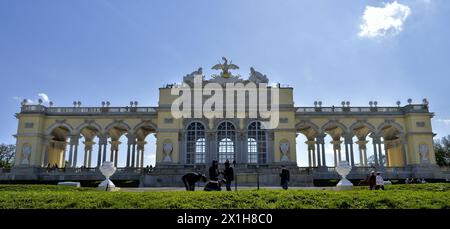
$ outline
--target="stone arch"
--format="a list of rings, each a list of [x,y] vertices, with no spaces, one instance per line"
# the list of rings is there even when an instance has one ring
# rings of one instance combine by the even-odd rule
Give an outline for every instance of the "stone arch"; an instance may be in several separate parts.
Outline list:
[[[206,124],[204,120],[198,119],[194,119],[196,120],[191,120],[185,123],[184,128],[186,131],[188,127],[193,123],[198,123],[202,124],[205,130],[209,129],[208,128],[208,125]]]
[[[348,128],[342,123],[336,120],[331,120],[326,123],[320,128],[321,132],[325,133],[327,128],[332,126],[334,125],[340,128],[341,128],[344,133],[348,133]]]
[[[359,120],[355,122],[348,128],[349,130],[350,131],[351,131],[358,127],[363,126],[367,127],[371,132],[377,132],[377,128],[373,125],[365,120]]]
[[[364,138],[371,133],[376,134],[378,133],[378,131],[376,127],[372,124],[368,122],[365,120],[358,120],[349,126],[348,130],[349,132],[352,136],[356,136],[359,140],[359,138],[363,139]],[[361,133],[360,128],[366,128],[368,129]]]
[[[333,139],[337,139],[338,138],[347,136],[349,132],[347,127],[345,125],[338,121],[334,120],[330,120],[321,127],[321,132],[320,134],[330,135]],[[336,127],[342,131],[343,132],[339,134],[339,131],[338,133],[331,131],[330,130],[331,127]]]
[[[150,120],[146,120],[144,121],[143,121],[137,125],[133,128],[133,132],[135,132],[140,128],[145,127],[149,127],[153,128],[156,132],[157,128],[157,125],[153,122]]]
[[[69,136],[70,135],[74,133],[74,129],[71,125],[64,121],[56,121],[56,122],[49,127],[48,127],[46,132],[45,135],[51,135],[53,131],[57,128],[61,127],[65,127],[68,131]]]
[[[321,129],[314,123],[310,121],[302,120],[301,122],[297,123],[295,127],[297,132],[299,132],[303,134],[308,138],[313,138],[319,134],[321,133]]]
[[[400,134],[404,134],[405,133],[403,127],[398,123],[394,121],[390,121],[386,120],[378,126],[377,131],[378,134],[381,134],[382,130],[386,127],[391,126],[395,127],[399,132]]]
[[[103,134],[103,128],[98,124],[94,121],[91,122],[85,122],[81,124],[75,129],[75,133],[81,134],[81,132],[84,128],[91,127],[97,130],[100,136],[101,135]]]
[[[127,131],[125,132],[130,132],[131,128],[126,122],[122,121],[113,121],[113,122],[107,125],[104,130],[104,133],[108,133],[112,128],[117,127],[121,127]]]
[[[240,130],[240,126],[236,119],[224,119],[217,121],[215,124],[214,129],[217,130],[220,125],[225,122],[230,122],[234,127],[234,128],[236,132],[239,128]]]
[[[308,126],[312,128],[318,133],[320,132],[320,130],[319,126],[318,126],[314,123],[310,121],[303,120],[301,121],[300,122],[296,124],[296,129],[300,129],[302,127],[306,127]]]

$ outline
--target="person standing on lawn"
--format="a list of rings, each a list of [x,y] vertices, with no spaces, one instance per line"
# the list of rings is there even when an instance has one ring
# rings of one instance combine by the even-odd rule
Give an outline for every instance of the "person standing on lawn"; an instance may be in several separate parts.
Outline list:
[[[227,191],[231,191],[231,182],[233,181],[234,177],[234,173],[233,169],[230,165],[230,163],[227,159],[224,165],[225,165],[225,170],[223,171],[223,175],[225,179],[225,182]]]
[[[217,160],[214,160],[212,161],[212,165],[209,169],[209,179],[213,181],[218,181],[219,175],[220,175],[218,167],[219,164]]]
[[[376,181],[376,190],[380,189],[384,190],[384,179],[382,177],[380,172],[377,172]]]
[[[376,176],[374,171],[372,171],[369,176],[368,179],[369,189],[372,190],[375,188],[376,184]]]
[[[287,190],[288,188],[288,183],[290,179],[290,173],[288,169],[283,165],[282,166],[280,174],[281,180],[281,185],[283,189]]]

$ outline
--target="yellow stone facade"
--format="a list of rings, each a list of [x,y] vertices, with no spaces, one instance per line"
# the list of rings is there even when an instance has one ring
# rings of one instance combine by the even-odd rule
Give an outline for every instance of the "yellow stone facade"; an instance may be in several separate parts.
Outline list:
[[[170,109],[172,103],[177,97],[170,94],[170,87],[160,88],[159,107],[45,107],[41,105],[23,105],[21,112],[17,114],[18,121],[16,165],[22,165],[26,155],[30,166],[44,167],[48,164],[64,167],[64,160],[70,152],[73,158],[76,150],[79,155],[81,149],[97,144],[102,145],[110,144],[112,150],[122,134],[130,137],[128,142],[120,142],[131,146],[128,152],[118,152],[128,154],[127,166],[142,167],[138,162],[138,150],[132,147],[139,147],[138,141],[144,141],[148,134],[155,133],[157,138],[156,157],[156,164],[164,164],[164,144],[171,144],[170,164],[183,164],[183,135],[190,120],[173,118]],[[435,164],[431,119],[434,115],[428,111],[427,104],[412,104],[401,107],[351,107],[346,105],[337,107],[294,107],[293,89],[288,87],[280,87],[280,123],[276,129],[268,130],[271,148],[267,150],[272,163],[282,163],[282,155],[280,144],[284,142],[290,145],[287,156],[291,164],[297,162],[296,138],[299,133],[305,135],[311,146],[310,167],[324,166],[322,147],[324,135],[330,135],[341,147],[341,154],[351,153],[351,149],[345,149],[346,142],[356,136],[363,146],[352,149],[354,154],[359,153],[359,148],[375,147],[363,143],[372,137],[377,153],[381,149],[387,157],[387,166],[404,166],[424,163]],[[238,133],[246,135],[246,126],[251,120],[244,118],[234,122]],[[220,120],[200,120],[205,124],[206,132],[214,134]],[[101,148],[100,152],[88,152],[94,158],[101,158],[109,161],[111,152]],[[86,140],[83,147],[77,141],[82,134]],[[90,141],[96,136],[100,136],[99,142]],[[96,167],[88,161],[81,164]],[[206,141],[214,141],[214,137],[208,138]],[[31,154],[23,153],[31,148]],[[349,141],[348,147],[354,147]],[[246,163],[245,159],[238,163]],[[70,166],[75,164],[72,159]],[[241,147],[241,151],[248,147]]]
[[[180,173],[198,169],[205,169],[214,159],[222,163],[229,159],[239,169],[242,177],[251,177],[263,167],[268,186],[275,184],[277,179],[273,169],[281,165],[296,167],[298,154],[307,154],[307,170],[295,169],[293,176],[304,184],[312,184],[312,177],[322,180],[324,171],[336,176],[331,168],[341,161],[348,161],[360,178],[364,177],[368,170],[388,168],[406,168],[403,177],[415,173],[415,168],[436,168],[431,121],[433,114],[428,109],[428,101],[424,100],[417,105],[410,101],[404,106],[379,107],[377,102],[370,102],[369,106],[355,107],[344,101],[340,106],[322,107],[322,102],[316,102],[310,107],[295,107],[294,102],[294,88],[278,84],[268,85],[268,78],[251,67],[250,77],[244,80],[228,71],[239,68],[223,58],[224,64],[215,65],[213,69],[223,71],[219,74],[206,81],[201,68],[183,78],[183,84],[167,85],[159,89],[159,101],[156,107],[138,107],[136,102],[131,102],[130,106],[114,107],[104,101],[100,107],[82,107],[80,102],[74,102],[74,107],[47,107],[41,104],[29,105],[24,102],[17,116],[18,122],[15,168],[38,168],[51,166],[61,168],[98,168],[104,161],[112,161],[117,167],[119,158],[126,154],[126,169],[139,169],[145,167],[144,156],[149,153],[156,153],[156,178],[149,178],[144,182],[153,185],[165,179],[160,185],[170,184],[179,179]],[[177,90],[187,85],[194,86],[192,98],[199,92],[202,107],[219,92],[204,94],[210,83],[217,85],[240,84],[245,87],[236,91],[245,97],[233,100],[233,107],[242,105],[246,109],[236,111],[236,116],[228,116],[208,118],[211,113],[206,112],[197,117],[177,117],[172,109],[181,96]],[[251,117],[251,103],[260,102],[262,97],[255,99],[246,86],[253,83],[258,91],[270,91],[270,110],[259,113],[257,117]],[[156,138],[156,152],[149,152],[146,137],[153,133]],[[330,165],[327,160],[326,144],[331,144],[334,163]],[[265,128],[264,122],[275,117],[277,125],[273,128]],[[297,144],[305,144],[306,152],[297,152]],[[229,101],[223,90],[223,104]],[[298,142],[298,135],[304,136],[305,142]],[[200,88],[194,87],[200,78]],[[368,151],[373,155],[369,162]],[[83,161],[78,160],[83,153]]]

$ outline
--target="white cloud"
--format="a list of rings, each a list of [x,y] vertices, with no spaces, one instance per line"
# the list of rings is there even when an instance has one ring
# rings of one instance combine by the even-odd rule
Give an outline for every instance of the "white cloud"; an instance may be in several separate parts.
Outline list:
[[[358,34],[359,37],[370,38],[383,37],[387,35],[395,35],[402,31],[403,25],[408,16],[411,14],[411,9],[407,6],[395,1],[391,3],[384,3],[383,7],[366,6],[362,19],[362,23],[360,25],[360,31]]]
[[[446,125],[450,125],[450,119],[438,119],[435,121],[443,123]]]
[[[44,93],[40,93],[39,92],[38,97],[43,100],[44,103],[48,103],[50,101],[48,95]]]
[[[27,102],[27,104],[34,105],[38,104],[38,100],[41,99],[43,103],[44,104],[48,105],[50,101],[49,96],[47,94],[43,93],[38,93],[38,98],[36,100],[32,99],[25,99]],[[18,101],[21,102],[24,100],[21,97],[15,96],[14,95],[13,99]]]

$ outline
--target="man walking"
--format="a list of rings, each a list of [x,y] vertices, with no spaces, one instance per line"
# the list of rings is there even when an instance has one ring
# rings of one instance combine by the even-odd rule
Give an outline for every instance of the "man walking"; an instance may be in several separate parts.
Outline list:
[[[281,185],[283,189],[287,190],[288,188],[288,184],[290,177],[290,173],[288,169],[283,165],[282,166],[280,174],[281,180]]]
[[[223,173],[225,180],[226,187],[227,191],[231,191],[231,182],[233,181],[234,177],[234,171],[232,167],[230,166],[230,162],[227,160],[226,159],[225,166],[225,171],[224,169]]]
[[[375,188],[376,184],[376,178],[375,173],[376,172],[372,171],[369,176],[368,179],[369,189],[372,190]]]

